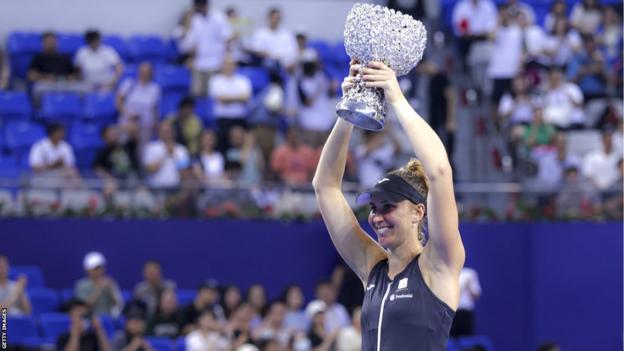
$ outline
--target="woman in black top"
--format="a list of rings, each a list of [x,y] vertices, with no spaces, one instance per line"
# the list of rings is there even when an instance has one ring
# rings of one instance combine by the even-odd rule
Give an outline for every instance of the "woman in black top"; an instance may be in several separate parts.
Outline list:
[[[396,116],[407,135],[418,160],[412,160],[404,167],[389,173],[370,190],[358,196],[358,203],[368,203],[371,207],[369,223],[377,235],[378,243],[368,236],[360,226],[341,190],[347,152],[353,126],[342,119],[338,119],[324,147],[313,183],[321,212],[333,242],[341,255],[365,285],[365,294],[362,311],[362,350],[428,350],[445,350],[451,324],[459,298],[459,273],[464,262],[465,254],[458,228],[458,214],[453,190],[452,171],[444,146],[433,130],[411,107],[401,92],[394,72],[383,63],[373,62],[363,67],[352,62],[350,74],[342,83],[343,92],[352,87],[356,73],[360,72],[367,86],[383,89],[388,107]],[[427,241],[423,230],[426,215],[428,219],[428,236]]]

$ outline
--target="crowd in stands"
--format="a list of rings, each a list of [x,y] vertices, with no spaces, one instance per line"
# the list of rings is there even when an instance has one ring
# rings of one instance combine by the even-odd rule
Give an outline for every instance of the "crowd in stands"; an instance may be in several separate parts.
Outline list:
[[[122,291],[116,281],[106,270],[106,259],[100,252],[90,252],[83,258],[84,277],[77,281],[74,288],[60,299],[55,291],[42,286],[30,288],[26,275],[10,276],[8,257],[0,256],[0,305],[8,309],[9,323],[14,331],[20,321],[36,321],[42,325],[43,335],[36,334],[26,338],[27,332],[10,334],[9,346],[45,347],[51,344],[58,350],[224,350],[259,350],[292,351],[316,350],[356,351],[360,349],[361,336],[359,303],[346,306],[337,301],[338,292],[352,290],[344,282],[344,273],[334,273],[335,279],[318,282],[314,299],[306,304],[301,287],[294,285],[286,287],[282,296],[269,302],[263,285],[252,285],[245,294],[238,286],[221,286],[213,279],[208,280],[195,289],[180,289],[174,281],[166,278],[158,261],[146,261],[143,267],[143,280],[137,283],[132,292]],[[47,291],[48,302],[42,298]],[[50,294],[56,297],[50,302]]]
[[[124,186],[175,192],[188,187],[257,186],[271,182],[297,188],[308,188],[325,139],[335,120],[334,105],[340,95],[339,83],[346,72],[349,59],[340,43],[334,47],[325,41],[308,41],[306,33],[295,33],[282,25],[282,12],[276,7],[267,11],[266,24],[253,29],[231,6],[224,14],[205,0],[195,0],[172,30],[170,43],[151,36],[135,36],[126,41],[91,29],[81,37],[45,32],[36,43],[31,35],[16,33],[9,38],[5,55],[0,55],[0,149],[0,164],[19,173],[28,169],[34,186],[84,186],[84,179],[95,179],[108,197]],[[461,0],[442,10],[449,13],[431,28],[449,26],[453,39],[447,43],[457,49],[448,60],[426,59],[401,83],[412,101],[425,86],[424,116],[441,136],[453,162],[459,110],[466,107],[464,92],[476,90],[489,110],[489,137],[503,136],[506,146],[501,152],[511,159],[515,181],[530,183],[529,189],[558,193],[570,187],[568,181],[586,183],[586,192],[561,197],[565,214],[574,217],[589,203],[602,207],[602,192],[622,193],[622,33],[621,3],[603,5],[594,0],[571,2],[556,0],[547,12],[539,5],[510,0],[496,4],[491,0]],[[389,123],[384,133],[358,133],[349,156],[346,179],[365,187],[390,169],[399,166],[409,155],[400,131]],[[391,1],[391,5],[429,22],[431,11]],[[613,143],[603,147],[598,133]]]

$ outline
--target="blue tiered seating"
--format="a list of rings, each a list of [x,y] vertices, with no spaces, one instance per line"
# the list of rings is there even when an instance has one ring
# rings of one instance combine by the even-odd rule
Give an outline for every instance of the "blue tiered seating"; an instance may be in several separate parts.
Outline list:
[[[45,313],[41,314],[39,320],[44,339],[49,343],[55,343],[59,336],[69,330],[70,326],[70,320],[68,315],[60,313]]]
[[[154,63],[161,63],[166,61],[166,49],[164,43],[160,37],[151,35],[134,35],[128,41],[128,48],[130,57],[133,62],[138,63],[144,61],[148,61]]]
[[[11,71],[14,76],[24,79],[26,78],[27,72],[31,61],[34,55],[41,50],[41,34],[33,32],[12,32],[7,39],[7,51],[10,58]]]
[[[32,108],[30,100],[26,93],[22,92],[5,91],[0,93],[0,120],[19,119],[29,119],[32,115]]]
[[[70,33],[57,33],[58,49],[60,53],[73,57],[79,48],[85,45],[84,37],[82,34]]]
[[[102,35],[102,43],[103,43],[115,49],[123,61],[127,61],[129,57],[127,46],[125,40],[121,37],[117,35]]]
[[[34,346],[39,344],[41,340],[37,328],[36,323],[34,318],[27,316],[8,316],[7,321],[7,330],[10,330],[10,333],[7,337],[7,342],[9,346]]]
[[[105,124],[112,123],[116,120],[117,114],[115,103],[115,95],[112,93],[91,93],[84,96],[82,118],[88,121],[101,124]]]
[[[163,92],[166,93],[174,92],[179,93],[188,93],[190,85],[191,79],[190,73],[188,69],[184,67],[175,65],[160,65],[156,67],[155,81],[160,85]]]
[[[254,95],[258,93],[263,89],[269,84],[269,76],[266,70],[261,68],[253,67],[241,67],[238,69],[238,73],[247,77],[251,80],[253,92]]]
[[[28,121],[11,121],[6,123],[5,128],[5,140],[7,149],[14,154],[19,156],[27,154],[32,144],[46,136],[44,129],[40,124]]]
[[[77,120],[81,117],[83,109],[80,95],[73,93],[59,93],[55,92],[53,93],[47,93],[42,96],[41,104],[41,108],[39,112],[39,118],[46,121],[67,122]]]
[[[51,289],[45,288],[28,288],[28,293],[33,309],[33,314],[38,315],[44,313],[57,312],[60,306],[60,300],[58,295],[56,291]]]
[[[36,266],[24,265],[15,265],[10,267],[9,275],[9,279],[13,280],[17,279],[21,275],[27,276],[28,282],[28,287],[33,288],[45,288],[46,286],[44,276],[42,271],[40,267]]]
[[[145,339],[152,347],[155,351],[173,351],[174,349],[174,342],[172,339],[160,337],[146,337]]]
[[[69,132],[69,143],[73,146],[76,157],[76,163],[78,168],[83,169],[88,169],[91,165],[96,152],[103,144],[100,134],[101,134],[101,126],[96,123],[75,122],[72,125]]]

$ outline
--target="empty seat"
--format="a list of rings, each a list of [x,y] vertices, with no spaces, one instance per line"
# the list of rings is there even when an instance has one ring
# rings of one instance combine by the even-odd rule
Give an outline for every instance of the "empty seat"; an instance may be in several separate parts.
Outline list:
[[[261,68],[253,67],[241,67],[236,71],[240,74],[245,76],[249,78],[252,84],[253,94],[256,94],[266,87],[269,83],[269,76],[266,70]]]
[[[123,72],[119,80],[119,83],[123,82],[126,78],[136,79],[137,75],[138,68],[137,65],[133,64],[125,64],[123,68]]]
[[[75,120],[81,117],[83,108],[80,95],[73,93],[58,93],[47,93],[42,96],[41,104],[41,108],[39,112],[39,117],[44,120],[49,121],[56,121],[65,122]]]
[[[177,351],[186,351],[186,337],[183,336],[176,339],[176,347]]]
[[[32,144],[45,137],[45,132],[42,126],[34,122],[22,121],[12,121],[6,123],[5,130],[5,138],[6,148],[18,156],[28,152]]]
[[[71,126],[69,133],[69,141],[75,150],[90,149],[96,149],[102,147],[103,143],[100,135],[102,126],[96,123],[75,122]]]
[[[216,128],[216,121],[214,115],[214,102],[212,98],[207,97],[205,98],[200,98],[195,101],[195,111],[202,120],[205,128]]]
[[[44,338],[49,342],[53,343],[57,340],[59,336],[68,331],[70,327],[70,320],[68,315],[60,313],[44,313],[39,316],[39,320],[42,333]]]
[[[173,91],[178,92],[188,92],[190,85],[191,78],[189,70],[185,67],[174,65],[159,65],[156,70],[155,80],[161,87],[164,92],[169,92]]]
[[[115,319],[111,316],[107,315],[101,315],[99,316],[98,317],[103,327],[109,337],[112,337],[115,333],[117,329],[116,323]]]
[[[323,64],[328,65],[333,64],[333,50],[331,46],[326,41],[320,40],[314,40],[309,42],[308,46],[316,51],[320,60]]]
[[[11,119],[30,118],[32,114],[32,109],[30,100],[26,93],[20,92],[4,91],[6,92],[0,92],[0,119]]]
[[[171,92],[164,95],[163,96],[160,103],[160,108],[161,118],[166,118],[169,114],[177,112],[179,102],[187,95],[187,93],[175,92]]]
[[[124,62],[129,58],[128,53],[127,46],[125,40],[121,37],[117,35],[102,35],[102,43],[111,47],[115,50]]]
[[[26,265],[11,265],[9,273],[9,278],[13,280],[13,279],[17,279],[20,275],[26,276],[28,280],[28,288],[45,288],[45,281],[43,273],[40,267],[36,266]]]
[[[82,118],[90,120],[100,123],[111,123],[116,120],[117,112],[115,104],[115,95],[112,93],[93,93],[85,95],[83,103],[83,111]]]
[[[7,337],[7,342],[9,346],[20,346],[28,344],[32,339],[38,339],[39,335],[36,326],[35,319],[29,316],[8,316],[7,321],[7,331],[10,331]]]
[[[10,58],[11,72],[14,76],[25,79],[29,67],[33,57],[37,53],[41,51],[42,44],[41,39],[41,34],[33,32],[12,32],[7,39],[7,50]]]
[[[60,304],[60,300],[58,295],[56,291],[51,289],[43,288],[29,288],[28,293],[33,309],[33,313],[36,314],[55,312],[59,310]]]
[[[59,291],[59,295],[61,302],[62,305],[66,303],[71,300],[74,296],[74,289],[72,288],[64,288]]]
[[[82,34],[70,33],[58,33],[57,35],[58,47],[58,51],[63,54],[73,57],[77,50],[81,47],[85,45],[84,37]]]
[[[0,154],[0,179],[7,178],[17,178],[20,174],[20,170],[19,163],[15,155],[6,155]]]
[[[194,300],[197,294],[198,293],[194,290],[190,289],[178,289],[176,292],[177,297],[179,306],[185,306],[191,304]]]
[[[139,63],[145,61],[156,63],[164,62],[166,57],[166,50],[165,45],[161,38],[157,36],[147,35],[135,35],[130,38],[127,43],[130,57],[134,63]]]
[[[174,349],[174,340],[172,339],[161,337],[145,337],[145,339],[152,347],[155,351],[173,351]]]

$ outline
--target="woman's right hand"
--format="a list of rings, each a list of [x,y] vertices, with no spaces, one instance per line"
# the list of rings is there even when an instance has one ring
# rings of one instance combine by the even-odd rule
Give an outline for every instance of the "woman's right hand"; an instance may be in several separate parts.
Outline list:
[[[356,81],[356,76],[359,72],[361,68],[361,65],[356,61],[351,59],[350,63],[349,76],[345,77],[341,85],[343,97],[347,92],[347,91],[353,87]]]

